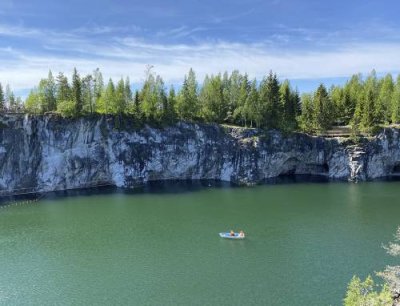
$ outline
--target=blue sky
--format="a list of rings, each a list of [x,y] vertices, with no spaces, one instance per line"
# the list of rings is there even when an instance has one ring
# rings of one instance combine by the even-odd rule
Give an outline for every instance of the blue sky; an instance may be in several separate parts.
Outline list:
[[[400,3],[394,0],[380,1],[263,0],[190,0],[182,1],[73,0],[65,1],[43,0],[0,0],[0,83],[8,83],[18,92],[22,94],[39,82],[40,78],[45,77],[50,68],[55,74],[61,71],[70,74],[75,65],[81,74],[86,74],[99,67],[106,78],[128,76],[134,84],[140,84],[144,77],[144,71],[147,64],[153,65],[155,72],[161,75],[167,84],[179,84],[189,68],[193,67],[201,81],[205,74],[237,69],[259,79],[273,69],[281,79],[288,78],[302,91],[310,91],[320,82],[341,84],[353,73],[367,73],[373,69],[380,75],[390,72],[396,75],[400,70],[400,20],[397,15],[400,10]]]

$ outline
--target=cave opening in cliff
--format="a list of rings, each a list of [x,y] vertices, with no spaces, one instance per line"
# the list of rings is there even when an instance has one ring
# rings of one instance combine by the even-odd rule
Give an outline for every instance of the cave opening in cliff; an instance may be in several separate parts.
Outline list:
[[[391,174],[394,175],[399,175],[400,177],[400,162],[396,162],[398,163],[395,163],[392,169]]]

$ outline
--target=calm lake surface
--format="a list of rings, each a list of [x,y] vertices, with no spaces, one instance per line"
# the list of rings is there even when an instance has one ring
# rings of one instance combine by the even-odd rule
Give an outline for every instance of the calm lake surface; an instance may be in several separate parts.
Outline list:
[[[381,245],[391,240],[400,220],[400,182],[376,182],[358,184],[336,183],[307,183],[267,185],[252,188],[162,187],[129,194],[120,192],[64,197],[46,197],[37,203],[7,206],[0,209],[0,304],[13,305],[298,305],[341,305],[347,285],[353,275],[365,276],[383,269],[385,265],[397,262],[386,254]],[[222,240],[217,233],[231,229],[244,229],[248,237],[242,241]]]

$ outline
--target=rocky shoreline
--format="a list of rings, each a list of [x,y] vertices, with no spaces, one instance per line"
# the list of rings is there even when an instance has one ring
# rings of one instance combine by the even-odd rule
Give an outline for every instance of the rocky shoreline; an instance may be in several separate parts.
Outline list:
[[[103,185],[110,185],[129,188],[155,181],[174,180],[213,180],[229,182],[240,185],[254,185],[280,176],[303,175],[321,176],[327,179],[349,181],[363,181],[400,175],[400,130],[392,128],[386,129],[373,138],[354,143],[347,138],[324,138],[299,133],[287,134],[276,131],[263,131],[255,129],[183,122],[167,127],[137,127],[131,119],[108,116],[98,116],[73,119],[66,119],[53,115],[38,116],[26,115],[2,115],[0,119],[0,195],[30,192],[45,192]]]

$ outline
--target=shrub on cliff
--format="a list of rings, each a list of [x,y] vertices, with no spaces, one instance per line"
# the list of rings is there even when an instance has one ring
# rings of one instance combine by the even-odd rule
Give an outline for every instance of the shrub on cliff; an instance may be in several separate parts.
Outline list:
[[[381,291],[375,291],[376,286],[371,276],[367,277],[363,283],[360,278],[356,276],[354,276],[348,286],[348,290],[345,297],[344,302],[344,306],[359,306],[363,305],[367,306],[392,306],[392,301],[391,294],[387,285],[384,285]]]

